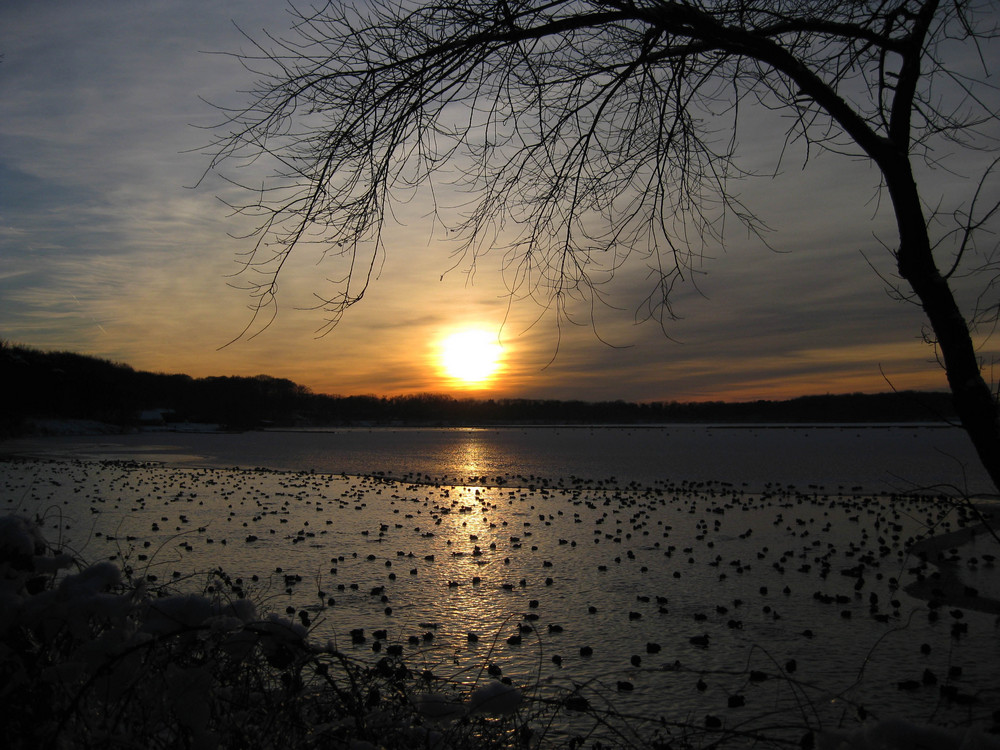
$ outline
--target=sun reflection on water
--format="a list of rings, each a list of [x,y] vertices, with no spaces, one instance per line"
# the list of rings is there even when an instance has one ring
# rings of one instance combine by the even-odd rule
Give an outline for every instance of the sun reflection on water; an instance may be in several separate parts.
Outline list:
[[[522,556],[517,554],[522,548],[526,515],[521,505],[513,502],[511,496],[516,491],[479,484],[470,484],[443,489],[436,508],[434,534],[447,551],[447,557],[439,556],[424,583],[429,588],[440,592],[436,607],[442,620],[459,625],[461,646],[456,649],[456,657],[486,664],[500,658],[499,652],[511,649],[509,638],[518,634],[528,612],[526,587],[539,582],[525,580],[531,576],[524,568]],[[483,472],[483,445],[474,432],[455,449],[463,454],[462,468],[470,477],[475,478]]]
[[[486,475],[490,473],[490,466],[494,463],[490,454],[489,445],[482,437],[482,429],[468,429],[461,432],[462,440],[456,444],[452,452],[452,458],[455,466],[460,467],[459,475],[465,479],[464,483],[468,489],[482,491],[486,488],[477,484],[477,480],[483,483],[487,479]]]

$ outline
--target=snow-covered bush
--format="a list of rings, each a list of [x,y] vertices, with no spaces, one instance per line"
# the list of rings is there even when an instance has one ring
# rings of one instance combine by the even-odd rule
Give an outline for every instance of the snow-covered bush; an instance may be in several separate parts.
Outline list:
[[[5,707],[3,732],[10,748],[44,746],[86,747],[121,742],[131,746],[217,746],[236,688],[242,688],[241,699],[250,700],[250,693],[274,694],[277,676],[264,674],[251,663],[258,652],[287,646],[287,630],[303,641],[297,626],[272,619],[260,623],[252,603],[242,599],[225,600],[217,595],[149,593],[143,586],[123,578],[121,568],[107,561],[84,567],[69,555],[49,548],[36,523],[21,516],[0,517],[0,699]]]

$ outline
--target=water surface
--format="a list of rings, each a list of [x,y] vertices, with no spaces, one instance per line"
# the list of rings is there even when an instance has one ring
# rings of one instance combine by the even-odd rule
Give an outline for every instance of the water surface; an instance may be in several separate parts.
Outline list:
[[[948,722],[987,717],[1000,698],[1000,645],[994,615],[929,607],[903,590],[907,582],[936,572],[907,551],[915,539],[955,529],[969,521],[944,498],[903,495],[900,489],[981,481],[954,468],[968,459],[959,432],[913,428],[697,428],[547,428],[492,430],[341,430],[325,433],[250,433],[238,435],[143,434],[21,442],[18,449],[51,459],[2,463],[6,509],[44,516],[47,535],[92,560],[112,556],[154,587],[166,583],[200,590],[219,568],[260,605],[309,623],[313,639],[332,642],[358,658],[375,659],[389,643],[402,645],[408,663],[471,685],[491,663],[518,683],[542,691],[581,685],[626,711],[688,717],[722,714],[732,723],[761,721],[772,711],[800,726],[855,721],[859,705],[873,715]],[[984,587],[996,580],[991,540],[981,538],[954,552],[962,577]],[[973,708],[942,700],[941,684],[975,699]],[[743,698],[745,707],[727,708],[733,695]],[[354,643],[349,633],[360,628],[365,640]]]
[[[860,487],[869,492],[948,488],[981,494],[994,491],[962,429],[913,425],[881,426],[750,426],[674,425],[651,427],[346,428],[319,432],[251,432],[235,434],[149,432],[118,436],[89,436],[0,442],[0,451],[83,458],[142,458],[174,464],[225,467],[264,467],[287,470],[356,474],[378,473],[399,478],[420,474],[458,483],[477,483],[471,480],[564,480],[579,478],[616,484],[693,481],[728,482],[757,492],[771,485],[821,486],[832,492]]]

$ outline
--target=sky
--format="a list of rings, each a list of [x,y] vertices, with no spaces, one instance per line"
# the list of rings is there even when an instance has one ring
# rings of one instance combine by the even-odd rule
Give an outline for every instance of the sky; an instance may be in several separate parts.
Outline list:
[[[250,319],[249,299],[236,272],[250,226],[220,202],[230,188],[214,174],[201,179],[210,159],[211,127],[221,121],[219,106],[239,106],[255,79],[229,54],[249,49],[240,29],[255,37],[287,30],[291,20],[282,2],[222,0],[46,0],[5,0],[0,9],[0,338],[10,343],[90,354],[147,370],[196,376],[265,374],[291,379],[317,392],[343,395],[445,393],[459,397],[658,401],[776,399],[812,394],[946,388],[944,374],[923,338],[925,322],[919,307],[893,299],[882,277],[892,278],[892,224],[877,196],[877,177],[866,162],[824,154],[803,166],[803,154],[790,150],[777,177],[740,182],[739,195],[769,225],[768,247],[734,230],[723,247],[712,250],[672,299],[678,318],[665,327],[636,320],[645,270],[639,265],[618,276],[610,306],[597,308],[592,325],[583,310],[577,325],[524,301],[510,305],[500,278],[500,257],[487,256],[472,277],[454,264],[453,249],[417,207],[386,228],[387,253],[369,293],[328,333],[313,296],[332,273],[308,247],[297,254],[280,283],[278,317],[255,337],[239,336]],[[498,372],[486,383],[462,384],[441,368],[438,343],[467,326],[486,330],[504,347]],[[746,165],[773,166],[783,124],[761,117],[740,139]],[[928,184],[951,200],[967,194],[977,161],[957,162],[958,174],[937,170]],[[978,341],[988,377],[1000,351],[996,340],[980,334]],[[982,288],[983,278],[959,281],[966,311]]]

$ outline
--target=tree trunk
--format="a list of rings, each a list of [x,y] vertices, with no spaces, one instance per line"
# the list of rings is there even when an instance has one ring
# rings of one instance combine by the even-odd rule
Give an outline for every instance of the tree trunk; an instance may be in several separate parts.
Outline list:
[[[941,274],[935,262],[925,219],[908,160],[900,158],[891,167],[883,163],[883,172],[892,198],[900,239],[897,255],[898,270],[917,296],[933,330],[942,359],[957,413],[995,487],[1000,491],[1000,413],[990,388],[983,378],[967,321],[960,311],[948,281]]]

